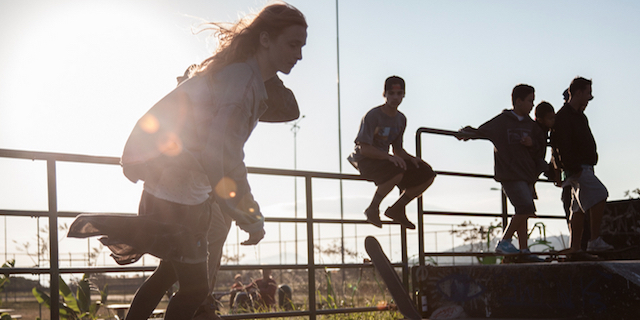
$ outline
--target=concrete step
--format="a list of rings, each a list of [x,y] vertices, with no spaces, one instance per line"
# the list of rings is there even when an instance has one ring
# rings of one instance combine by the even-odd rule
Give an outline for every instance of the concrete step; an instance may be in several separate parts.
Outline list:
[[[454,305],[462,307],[467,318],[556,319],[640,319],[640,261],[608,261],[606,262],[579,262],[454,266],[431,266],[414,268],[412,274],[415,286],[419,292],[418,301],[422,302],[423,317],[428,318],[438,308]]]

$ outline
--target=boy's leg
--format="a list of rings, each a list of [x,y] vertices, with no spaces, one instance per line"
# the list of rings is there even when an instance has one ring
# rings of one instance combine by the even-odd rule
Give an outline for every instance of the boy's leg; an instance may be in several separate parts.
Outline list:
[[[426,162],[420,161],[418,167],[413,166],[408,160],[407,165],[409,166],[402,180],[399,182],[398,187],[403,190],[402,194],[394,204],[385,211],[385,215],[397,222],[410,229],[415,229],[415,225],[408,220],[405,213],[405,208],[407,204],[420,195],[433,183],[436,175],[432,168]]]
[[[511,240],[514,234],[517,233],[519,242],[519,252],[528,248],[528,237],[527,222],[529,217],[535,217],[535,208],[533,196],[534,192],[533,185],[523,181],[503,181],[502,184],[503,189],[509,200],[515,208],[515,214],[509,223],[503,234],[502,240],[497,245],[496,250],[505,253],[513,253],[516,251],[515,247],[511,244]]]
[[[581,247],[581,241],[583,232],[584,224],[584,213],[580,210],[572,213],[570,219],[569,225],[570,237],[570,252],[580,251]]]
[[[382,227],[382,223],[379,216],[380,213],[379,208],[382,201],[401,180],[402,180],[403,174],[398,174],[389,180],[385,182],[378,185],[371,202],[369,206],[365,210],[365,214],[367,218],[367,221],[373,224],[378,227]]]
[[[379,216],[379,207],[382,201],[402,179],[405,170],[397,166],[390,161],[381,159],[365,158],[358,162],[358,169],[360,172],[362,177],[375,183],[377,187],[370,204],[364,212],[367,218],[367,221],[378,227],[382,228],[382,223]]]
[[[574,221],[578,224],[572,227],[572,237],[571,246],[572,250],[579,249],[582,238],[586,238],[585,214],[589,214],[590,221],[589,232],[589,240],[587,244],[587,251],[601,251],[613,249],[613,247],[605,242],[600,236],[600,228],[608,194],[607,189],[598,178],[594,175],[593,168],[589,166],[583,166],[581,174],[577,178],[576,182],[572,186],[572,210],[576,211],[580,210],[583,216],[581,221]]]
[[[432,177],[423,183],[417,186],[412,187],[405,189],[402,193],[400,198],[391,206],[397,208],[401,207],[403,208],[410,202],[418,196],[422,194],[434,181],[435,177]]]
[[[595,205],[589,210],[590,220],[590,240],[594,240],[600,237],[600,229],[604,212],[605,207],[607,202],[603,200]]]

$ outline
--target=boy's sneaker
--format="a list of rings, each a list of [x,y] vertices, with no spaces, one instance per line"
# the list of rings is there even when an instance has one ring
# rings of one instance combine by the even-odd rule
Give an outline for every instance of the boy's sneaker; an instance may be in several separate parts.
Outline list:
[[[600,237],[596,238],[598,239],[588,241],[587,250],[587,251],[592,252],[605,251],[614,249],[615,248],[611,245],[607,243]]]
[[[577,252],[567,253],[566,256],[566,261],[598,261],[599,257],[595,255],[590,254],[584,251],[575,251]]]
[[[385,212],[385,216],[386,216],[396,222],[399,223],[403,226],[408,229],[414,229],[416,228],[414,224],[410,221],[408,219],[403,211],[405,210],[396,210],[392,207],[388,207],[386,211]]]
[[[544,262],[545,260],[536,255],[530,253],[532,252],[528,249],[525,249],[520,252],[523,254],[522,258],[524,261],[533,262]]]
[[[506,240],[500,240],[496,246],[495,251],[496,253],[505,254],[515,254],[520,253],[520,250],[515,247],[511,242],[511,239]]]
[[[382,228],[382,223],[379,215],[380,215],[379,209],[375,208],[367,208],[364,212],[364,213],[366,217],[366,221],[370,223],[379,228]]]

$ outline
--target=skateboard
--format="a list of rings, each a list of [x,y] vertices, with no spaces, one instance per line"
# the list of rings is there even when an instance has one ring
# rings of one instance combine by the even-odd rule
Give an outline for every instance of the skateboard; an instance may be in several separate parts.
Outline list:
[[[378,272],[387,286],[399,310],[407,320],[422,320],[421,315],[415,307],[409,295],[405,290],[400,279],[394,269],[387,257],[384,253],[379,243],[375,237],[367,236],[365,239],[365,248]]]

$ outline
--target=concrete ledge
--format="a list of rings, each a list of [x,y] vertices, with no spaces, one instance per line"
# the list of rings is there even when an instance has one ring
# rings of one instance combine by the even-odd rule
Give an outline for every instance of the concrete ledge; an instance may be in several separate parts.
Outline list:
[[[423,305],[424,318],[430,316],[433,311],[441,307],[454,304],[463,307],[467,316],[474,318],[488,318],[585,319],[640,319],[640,261],[620,261],[618,262],[577,262],[462,266],[413,268],[413,277],[420,294]]]

